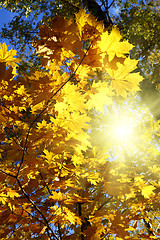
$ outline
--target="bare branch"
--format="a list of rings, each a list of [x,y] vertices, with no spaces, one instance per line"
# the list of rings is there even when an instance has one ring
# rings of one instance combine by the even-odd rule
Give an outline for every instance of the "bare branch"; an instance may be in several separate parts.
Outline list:
[[[60,238],[60,240],[62,240],[61,230],[60,229],[60,225],[58,221],[58,230]]]
[[[57,236],[53,230],[50,226],[46,218],[39,208],[38,207],[32,200],[29,196],[25,191],[22,186],[20,181],[17,177],[16,179],[18,184],[21,190],[24,195],[32,205],[35,209],[41,216],[42,217],[47,228],[47,229],[51,231],[52,235],[56,240],[60,240]]]
[[[147,222],[144,217],[143,220],[146,228],[149,235],[149,236],[153,235],[151,236],[155,236],[155,235],[152,229],[151,223],[149,221]]]
[[[115,0],[111,1],[113,2],[108,6],[108,9],[114,4]]]
[[[104,202],[97,210],[98,211],[110,201],[113,197],[112,195],[111,197]]]
[[[5,171],[1,169],[0,170],[1,172],[11,177],[16,178],[16,176],[12,174],[8,173]]]
[[[38,170],[42,179],[43,179],[45,186],[47,189],[49,194],[52,195],[53,195],[51,191],[48,186],[48,183],[46,183],[44,178],[40,170]]]

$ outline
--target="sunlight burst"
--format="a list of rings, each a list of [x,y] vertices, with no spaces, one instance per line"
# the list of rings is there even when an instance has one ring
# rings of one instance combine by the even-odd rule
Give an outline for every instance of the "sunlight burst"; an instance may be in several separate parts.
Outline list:
[[[112,138],[115,140],[125,142],[130,138],[133,132],[133,128],[135,127],[135,123],[134,123],[133,119],[126,116],[124,116],[122,117],[120,119],[120,117],[116,119],[110,127],[111,128],[110,130],[112,134]]]

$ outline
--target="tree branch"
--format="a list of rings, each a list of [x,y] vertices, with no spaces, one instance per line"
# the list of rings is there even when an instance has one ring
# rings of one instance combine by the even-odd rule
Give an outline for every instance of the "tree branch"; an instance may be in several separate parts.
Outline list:
[[[81,218],[82,214],[82,203],[77,203],[78,209],[78,214]],[[81,240],[84,240],[83,229],[84,231],[84,225],[83,227],[84,223],[82,223],[81,228]]]
[[[155,235],[152,229],[151,230],[152,227],[149,221],[148,222],[144,219],[146,218],[143,218],[144,223],[150,237],[152,234],[152,236],[156,236]]]
[[[108,9],[112,6],[115,1],[116,0],[111,1],[113,2],[108,6]]]
[[[97,210],[98,211],[110,201],[113,197],[112,195],[111,197],[104,202]]]
[[[1,169],[0,170],[1,172],[11,177],[16,178],[16,176],[12,174],[8,173],[5,171]]]
[[[60,229],[60,225],[58,221],[58,230],[60,238],[60,240],[62,240],[61,230]]]
[[[109,16],[109,14],[108,14],[102,11],[101,6],[95,1],[97,0],[83,0],[84,5],[87,6],[88,9],[91,13],[93,15],[97,18],[98,21],[102,21],[103,19],[105,27],[108,28],[111,24],[112,26],[112,22]],[[107,14],[107,16],[106,18],[106,14]]]
[[[52,195],[53,195],[51,191],[48,186],[48,183],[45,182],[45,179],[44,179],[42,174],[40,170],[38,170],[42,179],[44,182],[45,186],[47,189],[49,194]]]
[[[50,226],[46,218],[39,208],[38,207],[32,200],[33,199],[30,199],[29,195],[26,193],[21,184],[19,179],[17,177],[16,179],[18,184],[22,192],[26,198],[32,205],[35,209],[41,216],[42,217],[47,228],[47,229],[51,231],[52,235],[56,240],[60,240],[57,236],[53,230]]]

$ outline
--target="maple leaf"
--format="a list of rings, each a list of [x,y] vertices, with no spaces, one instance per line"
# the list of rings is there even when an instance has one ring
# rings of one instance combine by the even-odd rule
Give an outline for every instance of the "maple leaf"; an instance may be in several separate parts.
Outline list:
[[[14,199],[14,197],[19,197],[19,192],[18,194],[15,190],[9,189],[8,190],[7,194],[10,198]]]
[[[98,42],[98,45],[101,50],[103,59],[107,53],[109,57],[109,62],[111,62],[115,56],[115,55],[118,57],[124,57],[124,54],[129,52],[133,47],[133,45],[128,43],[128,41],[120,42],[120,41],[122,37],[118,28],[114,27],[113,28],[110,34],[109,34],[107,30],[106,32],[102,33],[101,37],[101,41]]]
[[[126,97],[127,95],[127,91],[133,93],[140,90],[139,85],[139,81],[140,83],[143,79],[143,77],[138,73],[129,73],[132,71],[137,68],[137,62],[139,62],[135,60],[131,60],[129,57],[125,59],[124,64],[118,63],[117,64],[118,70],[107,68],[107,71],[111,78],[111,84],[112,88],[116,90],[117,95],[122,95],[120,96]]]
[[[31,105],[32,113],[34,113],[39,110],[39,111],[42,110],[45,104],[45,101],[41,101],[43,102],[40,102],[34,105]]]
[[[42,122],[38,122],[37,125],[39,130],[42,128],[47,126],[47,123],[43,118]],[[44,151],[44,153],[45,153],[45,152]]]
[[[44,226],[40,232],[40,234],[44,234],[47,228],[47,226]]]
[[[160,172],[160,167],[159,167],[155,165],[151,166],[149,166],[149,169],[155,174],[159,174]]]
[[[89,99],[87,103],[86,102],[88,109],[90,109],[95,107],[98,111],[103,112],[104,108],[103,109],[104,105],[111,105],[112,103],[112,96],[115,94],[111,91],[113,90],[107,85],[109,84],[103,83],[97,83],[93,82],[92,87],[91,93],[89,95]]]
[[[131,226],[129,226],[129,227],[124,230],[126,231],[135,231],[135,228]]]
[[[85,40],[86,39],[93,38],[100,35],[103,31],[104,29],[104,25],[102,21],[100,22],[96,21],[95,17],[93,15],[89,14],[88,14],[82,9],[80,9],[78,13],[76,15],[76,22],[79,30],[79,34],[81,38]]]
[[[8,51],[7,50],[7,46],[4,42],[1,46],[0,44],[0,62],[4,62],[8,65],[7,66],[11,65],[9,66],[15,67],[20,60],[18,58],[14,59],[16,58],[12,58],[16,55],[17,51],[12,49]]]
[[[62,201],[66,199],[65,195],[64,194],[60,192],[55,192],[54,190],[53,194],[54,195],[49,197],[55,201]]]
[[[17,90],[14,91],[19,95],[26,95],[27,93],[26,94],[26,90],[24,86],[25,85],[21,85]]]
[[[153,119],[145,128],[145,140],[142,144],[137,141],[138,149],[132,154],[125,145],[123,153],[111,141],[110,133],[104,130],[105,137],[100,140],[102,132],[98,132],[98,125],[104,124],[103,115],[104,105],[106,105],[108,120],[117,100],[117,94],[126,97],[128,92],[133,93],[139,90],[139,83],[143,78],[137,73],[133,73],[137,66],[137,61],[126,57],[133,46],[126,41],[122,42],[119,30],[115,26],[110,33],[104,29],[103,23],[98,21],[91,15],[81,10],[76,15],[74,20],[61,17],[57,15],[47,24],[41,25],[39,35],[34,44],[38,53],[43,56],[41,70],[30,69],[27,73],[17,77],[16,81],[11,81],[16,72],[12,69],[17,65],[14,58],[15,50],[7,51],[7,47],[4,43],[0,48],[0,86],[1,96],[0,113],[1,119],[0,138],[0,199],[1,223],[0,238],[30,239],[35,237],[45,239],[49,237],[57,239],[62,237],[68,239],[83,238],[96,240],[106,237],[115,237],[119,239],[130,239],[135,228],[138,235],[141,229],[136,228],[143,215],[152,214],[152,211],[148,212],[148,206],[152,206],[155,215],[159,208],[158,197],[160,184],[159,180],[158,152],[152,141],[155,131],[159,137],[159,121],[156,125]],[[11,65],[10,69],[5,69],[7,65]],[[133,221],[137,221],[137,225],[132,225]],[[111,123],[112,117],[107,123]],[[144,218],[149,219],[150,215]]]
[[[152,191],[156,189],[155,188],[153,185],[145,185],[141,187],[142,194],[144,197],[145,198],[150,198],[150,197],[155,195],[156,194]]]
[[[1,194],[0,192],[0,201],[3,202],[1,203],[5,205],[7,201],[7,195],[2,192]]]
[[[45,151],[43,151],[45,155],[44,155],[48,162],[51,162],[54,157],[54,156],[53,152],[51,152],[46,149],[43,150]]]
[[[57,102],[55,105],[55,111],[58,111],[59,114],[63,114],[65,109],[66,111],[68,109],[68,105],[64,102]]]

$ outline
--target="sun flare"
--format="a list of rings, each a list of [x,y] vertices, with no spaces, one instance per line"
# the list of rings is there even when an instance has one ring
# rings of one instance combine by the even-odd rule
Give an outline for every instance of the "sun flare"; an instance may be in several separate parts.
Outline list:
[[[105,125],[101,126],[101,130],[105,132],[105,136],[107,141],[109,140],[112,145],[118,146],[122,147],[123,146],[127,147],[128,149],[132,148],[132,150],[136,144],[137,146],[136,142],[140,140],[140,136],[142,131],[143,131],[143,127],[142,127],[145,121],[147,121],[149,114],[148,115],[145,108],[137,108],[136,104],[130,103],[132,102],[127,102],[127,103],[120,106],[116,105],[108,112],[106,112],[106,123],[104,119],[103,124]]]
[[[124,117],[117,117],[110,126],[110,131],[112,135],[112,138],[117,141],[126,142],[131,136],[133,132],[133,130],[135,126],[134,119],[130,117],[126,116],[122,116]]]
[[[132,133],[133,131],[133,126],[134,128],[133,124],[129,123],[124,119],[123,121],[115,123],[113,126],[113,136],[118,139],[123,140],[127,139]]]

